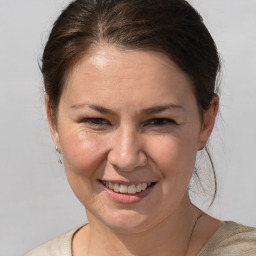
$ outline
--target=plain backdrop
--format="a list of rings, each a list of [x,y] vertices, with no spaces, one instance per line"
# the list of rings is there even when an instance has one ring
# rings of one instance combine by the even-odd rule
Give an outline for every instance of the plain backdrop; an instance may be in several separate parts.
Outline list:
[[[0,0],[0,200],[1,204],[0,213],[0,256],[19,256],[41,243],[81,225],[86,222],[85,210],[73,194],[65,178],[63,167],[57,163],[58,157],[50,137],[44,112],[42,86],[42,79],[38,66],[42,52],[52,24],[59,13],[70,1],[64,0]],[[221,115],[211,141],[211,146],[219,180],[219,192],[214,206],[207,212],[223,220],[231,220],[250,225],[256,226],[256,170],[255,166],[256,144],[256,37],[255,29],[256,25],[256,0],[189,0],[198,9],[215,40],[223,60],[223,76],[221,86]],[[198,199],[197,204],[207,211],[207,206],[203,200]]]

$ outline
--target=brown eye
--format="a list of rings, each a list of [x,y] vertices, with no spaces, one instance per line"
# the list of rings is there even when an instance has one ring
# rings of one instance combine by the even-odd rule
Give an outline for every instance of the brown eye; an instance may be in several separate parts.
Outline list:
[[[85,118],[83,119],[82,119],[81,123],[87,123],[88,125],[97,126],[101,126],[110,125],[110,122],[105,119],[101,118]]]
[[[148,122],[147,121],[145,125],[159,126],[163,126],[172,124],[176,124],[176,122],[174,120],[166,118],[153,118],[155,119],[150,119]]]

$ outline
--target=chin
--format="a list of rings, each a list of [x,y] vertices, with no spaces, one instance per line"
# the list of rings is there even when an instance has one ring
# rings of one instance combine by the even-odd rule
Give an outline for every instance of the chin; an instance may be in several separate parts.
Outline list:
[[[128,234],[143,232],[143,231],[147,230],[152,222],[152,219],[151,222],[149,216],[143,215],[137,212],[138,211],[129,210],[125,209],[127,210],[120,210],[115,214],[106,214],[101,220],[104,225],[113,231],[117,233]]]

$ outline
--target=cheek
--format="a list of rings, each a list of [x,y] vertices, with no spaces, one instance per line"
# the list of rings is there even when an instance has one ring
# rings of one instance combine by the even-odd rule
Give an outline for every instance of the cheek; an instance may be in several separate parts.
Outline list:
[[[75,130],[64,131],[60,134],[60,138],[61,146],[63,150],[63,158],[65,166],[67,172],[71,172],[79,176],[89,176],[95,173],[95,169],[96,170],[100,169],[105,163],[104,159],[107,151],[107,147],[103,147],[99,145],[107,145],[107,143],[98,136],[100,135],[87,133],[83,131],[79,131],[79,129],[73,129]],[[62,133],[65,136],[61,136]]]
[[[181,171],[178,169],[186,167],[189,168],[194,167],[194,165],[197,149],[197,138],[189,136],[189,135],[178,136],[168,136],[161,138],[161,140],[154,141],[154,142],[151,146],[154,152],[151,156],[155,156],[155,161],[166,167],[165,170],[169,165],[169,169],[172,167],[176,167],[177,171]]]
[[[170,188],[182,189],[187,186],[189,182],[194,169],[195,162],[196,158],[197,148],[197,141],[196,136],[191,136],[188,131],[187,133],[180,136],[167,136],[160,139],[162,140],[155,141],[154,145],[151,145],[151,148],[155,151],[151,153],[154,163],[156,163],[157,167],[160,171],[162,178],[167,181],[165,191],[170,190]]]
[[[103,171],[106,164],[105,157],[107,150],[106,144],[108,144],[106,139],[101,138],[95,134],[91,134],[79,131],[80,130],[69,130],[71,129],[60,132],[59,134],[66,174],[68,181],[74,193],[84,206],[87,207],[87,206],[95,203],[95,198],[91,195],[91,191],[97,190],[97,186],[95,180],[101,177]],[[99,146],[101,145],[105,145],[105,147]]]

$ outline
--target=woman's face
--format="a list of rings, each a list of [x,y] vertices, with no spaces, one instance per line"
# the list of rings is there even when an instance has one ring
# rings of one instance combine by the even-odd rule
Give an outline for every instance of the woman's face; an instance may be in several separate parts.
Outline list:
[[[187,206],[187,189],[194,167],[197,151],[203,147],[211,131],[214,121],[214,114],[210,114],[206,118],[206,125],[202,125],[191,82],[187,75],[183,72],[170,60],[160,53],[130,50],[121,51],[111,47],[105,47],[91,51],[71,70],[59,103],[57,129],[51,124],[52,137],[62,153],[68,180],[75,194],[86,208],[89,220],[103,224],[120,232],[133,232],[145,230],[176,214]]]

